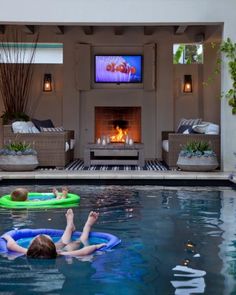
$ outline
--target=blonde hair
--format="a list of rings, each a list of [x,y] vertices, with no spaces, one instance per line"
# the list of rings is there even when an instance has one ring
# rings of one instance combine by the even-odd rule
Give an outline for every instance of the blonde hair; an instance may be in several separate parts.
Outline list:
[[[24,188],[18,188],[11,193],[11,197],[12,201],[26,201],[28,197],[28,190]]]
[[[44,235],[39,235],[34,238],[27,251],[26,255],[30,258],[36,258],[53,259],[57,257],[57,253],[55,244],[54,243],[51,239]]]

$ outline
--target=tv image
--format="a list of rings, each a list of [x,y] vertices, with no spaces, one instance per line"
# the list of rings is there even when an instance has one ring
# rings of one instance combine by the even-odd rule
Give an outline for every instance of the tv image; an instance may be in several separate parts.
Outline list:
[[[142,81],[142,55],[111,55],[107,56],[101,55],[95,55],[95,83],[141,83]]]

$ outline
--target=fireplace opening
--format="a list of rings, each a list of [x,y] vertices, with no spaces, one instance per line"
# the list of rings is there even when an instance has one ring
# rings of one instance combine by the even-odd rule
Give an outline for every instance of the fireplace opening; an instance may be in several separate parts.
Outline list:
[[[141,107],[95,107],[95,141],[105,138],[107,142],[116,143],[123,143],[130,139],[134,142],[141,143]]]

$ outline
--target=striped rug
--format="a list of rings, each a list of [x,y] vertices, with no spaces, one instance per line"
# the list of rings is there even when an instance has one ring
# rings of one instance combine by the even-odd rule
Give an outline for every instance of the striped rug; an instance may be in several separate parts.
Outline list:
[[[162,171],[169,170],[169,168],[162,162],[157,160],[153,160],[145,161],[145,166],[142,168],[138,166],[132,165],[120,165],[116,166],[108,165],[97,165],[88,167],[84,167],[84,163],[83,160],[77,159],[70,163],[65,167],[65,170],[69,171],[84,170],[145,170],[158,171]]]

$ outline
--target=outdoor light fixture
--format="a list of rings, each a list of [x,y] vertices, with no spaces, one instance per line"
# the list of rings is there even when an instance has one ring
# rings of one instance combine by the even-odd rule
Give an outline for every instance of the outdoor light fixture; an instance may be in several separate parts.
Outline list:
[[[43,87],[43,91],[46,92],[51,92],[52,90],[52,78],[51,74],[44,74]]]
[[[192,88],[192,76],[190,75],[184,75],[184,79],[183,90],[184,93],[192,93],[193,89]]]

